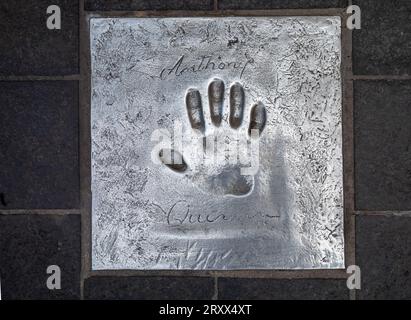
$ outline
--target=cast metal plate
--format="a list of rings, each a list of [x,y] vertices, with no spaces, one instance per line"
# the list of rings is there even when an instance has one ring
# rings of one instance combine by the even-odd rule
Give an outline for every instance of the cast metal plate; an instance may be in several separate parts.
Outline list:
[[[312,17],[131,18],[94,18],[90,20],[91,69],[92,207],[92,269],[293,269],[344,268],[342,147],[341,28],[339,17]],[[223,145],[233,145],[236,136],[259,144],[258,171],[254,174],[243,175],[239,170],[247,165],[239,163],[221,164],[225,157],[195,166],[192,155],[208,155],[204,148],[194,148],[201,140],[188,137],[223,137]],[[159,134],[175,134],[179,129],[187,142],[172,147],[183,157],[185,165],[174,170],[160,161],[154,161],[158,154]],[[265,125],[259,138],[249,138],[250,123]]]

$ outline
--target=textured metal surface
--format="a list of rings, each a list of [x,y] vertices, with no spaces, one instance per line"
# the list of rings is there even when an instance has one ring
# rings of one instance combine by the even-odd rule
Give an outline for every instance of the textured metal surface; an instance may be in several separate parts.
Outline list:
[[[342,166],[340,17],[227,17],[221,18],[98,18],[90,20],[92,71],[91,122],[92,138],[92,269],[284,269],[339,268],[344,266]],[[157,144],[151,137],[155,129],[173,130],[181,122],[183,138],[195,137],[197,128],[206,137],[224,136],[227,144],[235,135],[247,137],[251,127],[262,131],[259,141],[259,171],[253,175],[240,175],[240,164],[223,165],[213,162],[194,166],[191,151],[202,154],[191,141],[185,149],[175,148],[175,154],[183,156],[184,164],[174,170],[160,161],[154,163],[150,156]]]

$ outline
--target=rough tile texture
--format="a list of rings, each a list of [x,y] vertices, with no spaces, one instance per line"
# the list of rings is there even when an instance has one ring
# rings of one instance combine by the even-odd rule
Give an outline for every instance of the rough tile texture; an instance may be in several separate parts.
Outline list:
[[[218,278],[218,298],[225,300],[241,300],[245,299],[256,300],[281,300],[285,299],[304,300],[344,300],[349,298],[349,290],[347,289],[345,280],[333,280],[329,279],[325,280],[317,279],[294,279],[290,280],[286,279],[282,280],[274,279],[246,279],[224,278]]]
[[[78,27],[79,23],[78,12],[79,8],[77,0],[39,0],[33,1],[19,0],[1,1],[0,6],[0,75],[65,75],[78,73],[79,47]],[[49,30],[46,25],[48,15],[46,11],[49,5],[58,5],[61,10],[61,30]]]
[[[356,208],[360,210],[411,210],[411,128],[410,124],[411,114],[411,81],[356,81],[355,86],[355,171]]]
[[[411,239],[410,235],[411,225],[411,217],[362,216],[357,216],[356,221],[356,263],[361,267],[362,289],[357,291],[357,299],[411,299]]]
[[[190,299],[194,300],[199,299],[211,299],[214,293],[214,280],[211,278],[205,278],[197,277],[193,278],[187,277],[93,277],[85,280],[84,295],[86,299],[124,299],[147,300],[183,300]]]
[[[115,0],[85,0],[85,10],[94,11],[98,10],[102,11],[107,10],[209,10],[213,9],[214,0],[166,0],[168,1],[160,0],[131,0],[127,1]]]
[[[104,18],[92,19],[90,24],[92,72],[91,127],[92,133],[93,269],[284,269],[337,268],[344,267],[341,126],[340,17],[231,17],[226,18],[166,18],[162,19]],[[181,142],[174,145],[187,164],[185,172],[175,172],[158,160],[160,148],[173,148],[166,144],[166,133],[178,132],[177,124],[181,125]],[[218,77],[227,89],[221,89],[221,127],[212,122],[208,100],[213,94],[208,84]],[[249,128],[256,120],[253,105],[258,104],[266,113],[265,127],[259,139],[252,139],[252,148],[248,146]],[[209,142],[208,151],[204,153],[203,142],[194,130],[198,125],[204,127],[204,137]],[[195,91],[205,107],[198,112],[190,96]],[[252,158],[247,152],[256,145],[260,153]],[[239,153],[238,158],[228,154],[227,149]],[[234,112],[235,102],[242,111]],[[193,116],[201,115],[196,124]]]
[[[76,299],[80,297],[80,216],[76,215],[59,216],[47,215],[12,215],[0,215],[0,265],[2,298],[6,300],[13,299]],[[47,279],[50,275],[46,273],[48,265],[58,265],[61,270],[61,290],[49,290],[46,286]]]
[[[286,9],[309,8],[335,8],[344,7],[348,4],[346,0],[247,0],[243,1],[233,0],[219,0],[218,3],[219,9],[247,9],[251,10],[262,9]]]
[[[78,130],[78,82],[64,81],[51,81],[49,82],[0,82],[0,127],[2,132],[0,136],[0,193],[4,201],[0,201],[0,209],[47,208],[78,208],[79,204]]]
[[[390,0],[386,1],[364,0],[358,0],[354,3],[360,6],[362,13],[362,29],[353,31],[353,65],[355,74],[380,74],[384,75],[411,74],[411,25],[410,21],[411,17],[411,1],[405,0]]]

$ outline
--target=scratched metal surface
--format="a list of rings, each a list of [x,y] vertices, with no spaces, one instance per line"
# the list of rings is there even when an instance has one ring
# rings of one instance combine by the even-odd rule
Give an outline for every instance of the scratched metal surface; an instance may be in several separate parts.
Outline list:
[[[95,18],[90,21],[92,79],[91,114],[92,156],[92,269],[307,269],[344,267],[341,99],[341,78],[340,17],[226,17],[222,18]],[[160,128],[171,130],[177,121],[181,122],[184,135],[191,135],[192,130],[185,105],[185,96],[189,88],[196,88],[202,96],[206,136],[216,134],[223,128],[247,135],[251,106],[259,101],[266,109],[266,126],[259,139],[259,171],[254,175],[243,178],[248,191],[236,196],[225,191],[225,181],[215,184],[213,164],[197,169],[190,167],[190,158],[186,158],[190,173],[175,172],[163,164],[151,161],[151,153],[157,142],[151,141],[153,130]],[[216,128],[210,118],[207,86],[214,77],[223,80],[225,85],[222,128]],[[230,85],[236,82],[243,86],[245,103],[243,123],[237,130],[228,125]],[[225,179],[238,181],[235,171],[227,171]]]

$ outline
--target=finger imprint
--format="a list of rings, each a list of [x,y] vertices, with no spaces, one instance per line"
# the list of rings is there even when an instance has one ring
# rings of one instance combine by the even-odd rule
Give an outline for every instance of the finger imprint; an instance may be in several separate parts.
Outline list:
[[[199,130],[203,133],[205,129],[203,112],[201,100],[201,96],[198,90],[193,89],[189,89],[187,92],[186,97],[186,104],[187,112],[192,128],[195,129]]]
[[[180,153],[174,150],[170,149],[162,149],[159,153],[159,157],[162,162],[168,167],[173,170],[177,172],[183,172],[187,169],[187,165],[184,159]]]
[[[209,85],[208,90],[210,113],[212,123],[216,126],[220,126],[222,119],[223,106],[224,94],[225,87],[223,81],[219,79],[214,79]]]
[[[231,86],[230,91],[230,115],[229,122],[231,127],[236,129],[240,126],[242,121],[244,109],[244,90],[241,84],[240,84],[236,82]]]
[[[250,117],[250,123],[248,133],[251,137],[251,130],[257,130],[260,135],[261,133],[265,127],[267,115],[266,117],[266,111],[265,106],[260,101],[259,103],[254,105],[251,110]]]

